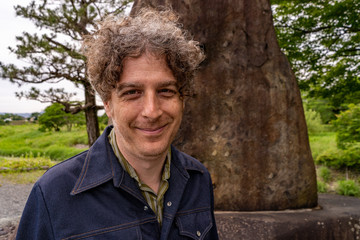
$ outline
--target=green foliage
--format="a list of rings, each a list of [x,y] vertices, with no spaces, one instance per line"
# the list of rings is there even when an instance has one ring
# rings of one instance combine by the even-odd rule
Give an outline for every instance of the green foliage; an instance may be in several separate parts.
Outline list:
[[[19,158],[4,158],[0,159],[0,171],[3,172],[10,172],[25,171],[42,169],[46,169],[51,167],[55,165],[56,163],[46,158],[40,157],[34,157],[30,154],[31,155],[27,156]]]
[[[320,114],[321,120],[323,124],[329,124],[331,121],[336,119],[335,111],[336,112],[338,111],[331,105],[329,100],[321,98],[316,98],[318,99],[307,97],[305,92],[302,97],[303,101],[304,108],[308,110],[312,110]]]
[[[44,153],[46,157],[47,155],[50,159],[59,160],[64,160],[78,154],[79,153],[83,151],[75,148],[70,148],[66,146],[61,146],[51,145],[53,146],[49,146]]]
[[[318,155],[315,161],[316,164],[320,164],[323,165],[337,169],[341,169],[341,168],[345,167],[341,157],[342,155],[342,151],[340,150],[327,150]]]
[[[329,150],[322,153],[318,155],[315,162],[318,164],[324,165],[330,167],[337,169],[347,169],[345,168],[356,170],[360,170],[360,148],[359,146],[355,146],[344,150],[339,149],[335,150]]]
[[[321,181],[317,181],[317,191],[320,193],[326,193],[328,191],[327,184]]]
[[[71,132],[64,131],[56,132],[42,132],[38,130],[39,124],[25,124],[27,125],[9,126],[0,126],[0,156],[10,156],[19,157],[28,155],[39,156],[50,158],[53,160],[64,160],[87,149],[87,147],[82,147],[87,145],[87,137],[85,128],[76,128]],[[82,148],[77,148],[77,144],[81,144]]]
[[[99,121],[100,129],[102,131],[105,129],[108,124],[108,122],[109,120],[107,115],[106,114],[105,112],[102,116],[98,117]]]
[[[320,133],[312,134],[309,135],[309,140],[311,148],[313,158],[316,159],[321,154],[327,151],[337,151],[336,137],[336,133],[328,131],[329,132],[324,132]]]
[[[311,134],[324,132],[326,129],[325,125],[323,124],[319,113],[315,112],[314,110],[305,108],[304,111],[306,121],[307,125],[308,133]]]
[[[348,110],[341,112],[338,116],[338,117],[333,123],[336,129],[337,135],[337,143],[339,147],[343,149],[347,148],[355,143],[359,143],[360,141],[360,104],[354,105],[355,104],[350,104]]]
[[[41,114],[40,112],[35,112],[31,113],[30,119],[31,118],[33,118],[36,122]]]
[[[45,111],[39,118],[39,123],[40,127],[39,130],[44,131],[48,130],[51,131],[52,129],[56,131],[60,131],[60,128],[66,124],[66,119],[68,114],[65,113],[62,109],[62,105],[55,103],[45,109]]]
[[[353,196],[360,197],[360,186],[353,180],[341,180],[337,182],[338,184],[338,188],[337,186],[336,192],[341,195],[349,196]]]
[[[325,183],[328,183],[330,181],[331,177],[331,173],[329,169],[330,168],[324,167],[326,166],[322,166],[318,169],[318,173],[320,177]]]
[[[360,51],[359,47],[360,41],[360,0],[331,0],[327,1],[319,0],[271,0],[275,26],[280,47],[287,56],[298,79],[300,88],[308,92],[309,96],[318,97],[322,97],[330,100],[332,106],[337,107],[344,103],[360,103]]]
[[[3,113],[5,114],[0,114],[0,120],[3,121],[6,119],[17,120],[24,120],[25,118],[19,115],[11,113]]]
[[[82,114],[76,114],[76,115],[69,113],[64,112],[63,107],[64,106],[58,103],[54,103],[45,109],[45,111],[39,118],[40,131],[52,130],[59,131],[62,126],[67,126],[67,131],[71,131],[73,125],[75,124],[80,125],[84,125],[85,124],[84,115]]]

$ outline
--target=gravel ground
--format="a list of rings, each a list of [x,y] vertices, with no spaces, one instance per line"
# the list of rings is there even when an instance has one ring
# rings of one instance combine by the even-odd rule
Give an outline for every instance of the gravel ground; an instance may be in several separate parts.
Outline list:
[[[7,240],[12,239],[12,235],[14,234],[17,224],[21,215],[27,199],[30,192],[32,188],[33,184],[25,184],[27,185],[19,184],[13,184],[5,183],[0,186],[0,240]]]

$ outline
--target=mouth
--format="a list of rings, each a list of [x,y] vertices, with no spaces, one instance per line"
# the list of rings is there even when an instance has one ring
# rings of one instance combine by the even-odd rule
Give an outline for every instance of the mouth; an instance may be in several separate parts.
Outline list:
[[[135,129],[137,129],[143,133],[147,135],[157,135],[161,134],[167,125],[166,123],[165,125],[156,127],[148,127],[150,128],[144,127],[138,127]]]

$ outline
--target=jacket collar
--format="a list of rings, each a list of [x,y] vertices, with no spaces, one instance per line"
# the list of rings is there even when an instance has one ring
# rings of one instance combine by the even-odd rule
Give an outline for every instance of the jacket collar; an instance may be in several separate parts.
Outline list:
[[[133,181],[130,181],[130,177],[120,165],[113,151],[108,139],[108,136],[113,126],[108,126],[103,133],[89,149],[85,158],[82,170],[70,195],[75,195],[98,186],[113,179],[114,187],[120,187],[120,185],[126,185],[133,184]],[[204,171],[196,160],[185,154],[179,152],[173,145],[171,148],[172,155],[171,168],[176,167],[179,173],[186,179],[190,178],[188,171],[197,171],[203,173]],[[140,198],[142,193],[138,192],[136,195],[140,194]]]
[[[75,195],[82,192],[98,186],[112,179],[114,180],[114,184],[118,186],[119,184],[122,173],[121,168],[117,162],[115,154],[114,154],[108,139],[108,135],[113,127],[110,126],[105,129],[103,133],[95,142],[90,148],[87,153],[82,167],[82,170],[70,195]]]

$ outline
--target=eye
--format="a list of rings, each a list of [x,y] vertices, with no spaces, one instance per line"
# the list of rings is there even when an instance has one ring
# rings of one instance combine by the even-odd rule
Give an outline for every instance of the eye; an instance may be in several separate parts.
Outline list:
[[[167,97],[171,97],[177,94],[177,91],[173,89],[168,88],[165,88],[161,89],[158,91],[161,96]]]
[[[142,92],[141,90],[135,89],[129,89],[131,90],[122,91],[124,92],[120,93],[120,97],[128,100],[130,99],[134,99],[139,97],[140,95],[141,97]]]
[[[138,90],[132,89],[134,90],[129,90],[124,92],[123,95],[131,95],[140,94],[142,93]]]

